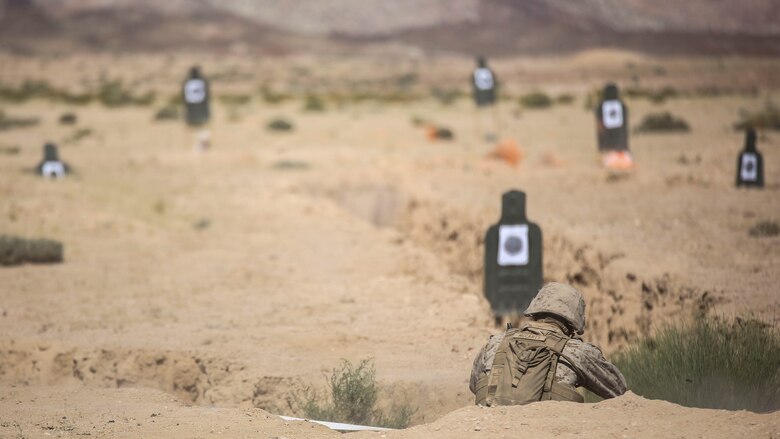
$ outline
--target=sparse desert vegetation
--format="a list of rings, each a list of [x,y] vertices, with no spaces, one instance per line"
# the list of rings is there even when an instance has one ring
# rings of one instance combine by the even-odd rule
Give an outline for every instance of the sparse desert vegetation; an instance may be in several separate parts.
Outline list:
[[[172,121],[181,119],[181,104],[170,103],[162,107],[156,112],[154,116],[154,120],[159,121]]]
[[[326,106],[324,100],[317,95],[312,95],[310,94],[305,97],[303,106],[303,110],[309,112],[323,112],[326,110]]]
[[[36,117],[17,117],[8,115],[3,111],[0,110],[0,131],[13,129],[20,128],[25,128],[35,126],[40,123],[40,119]]]
[[[679,132],[690,132],[690,125],[682,117],[676,116],[668,112],[660,112],[658,113],[650,113],[644,116],[641,121],[636,127],[636,131],[642,133],[656,133]]]
[[[291,131],[295,128],[292,123],[286,119],[282,118],[275,118],[268,122],[266,126],[268,130],[272,131],[283,132],[287,132]]]
[[[534,109],[544,109],[548,108],[552,106],[554,102],[552,98],[545,93],[539,91],[535,91],[524,95],[520,97],[519,101],[521,106],[525,108]]]
[[[734,129],[737,130],[742,131],[750,127],[757,129],[765,129],[780,130],[780,107],[772,101],[767,101],[761,109],[751,112],[745,112],[739,121],[734,124]]]
[[[780,331],[773,324],[751,319],[737,319],[733,321],[715,318],[699,318],[680,326],[667,326],[662,328],[652,337],[632,346],[617,357],[616,364],[625,376],[632,391],[647,398],[667,400],[684,406],[764,412],[780,409],[780,374],[777,367],[780,362]]]
[[[37,264],[62,262],[63,258],[63,244],[57,241],[46,239],[27,239],[14,236],[0,235],[0,266],[8,266],[19,265],[27,263]]]
[[[750,228],[748,232],[749,236],[758,238],[765,237],[772,237],[780,235],[780,224],[774,221],[764,220],[766,221],[760,221]]]
[[[417,410],[407,403],[394,402],[386,412],[377,407],[380,390],[375,377],[375,370],[372,360],[366,359],[356,364],[344,359],[338,368],[334,368],[327,380],[327,387],[323,389],[310,385],[299,383],[288,396],[288,405],[293,411],[311,419],[315,419],[392,428],[404,428],[408,426],[412,417]]]

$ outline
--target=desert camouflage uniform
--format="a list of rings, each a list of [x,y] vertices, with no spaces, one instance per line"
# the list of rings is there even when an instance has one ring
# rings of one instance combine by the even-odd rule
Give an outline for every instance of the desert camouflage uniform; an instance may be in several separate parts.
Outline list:
[[[543,331],[552,331],[561,334],[568,332],[571,338],[566,344],[559,359],[555,378],[557,382],[577,387],[583,387],[603,398],[610,398],[621,395],[627,391],[625,379],[619,370],[612,364],[606,360],[599,348],[582,340],[579,336],[584,330],[585,322],[584,301],[580,293],[572,287],[564,284],[551,283],[544,286],[525,313],[532,316],[525,324]],[[497,351],[505,334],[492,335],[474,361],[469,386],[472,393],[476,393],[477,382],[482,375],[489,374]],[[532,315],[543,312],[538,319]],[[561,317],[565,323],[554,317]]]
[[[564,355],[575,364],[569,365],[566,358],[560,357],[556,374],[556,381],[576,387],[583,387],[603,398],[611,398],[623,394],[627,389],[624,377],[616,367],[605,359],[599,348],[578,338],[573,338],[568,341],[563,350]],[[496,352],[505,334],[498,334],[490,337],[489,341],[482,349],[474,361],[469,386],[470,390],[475,393],[476,383],[482,373],[489,374]],[[533,326],[552,325],[549,322],[532,322]],[[581,376],[578,376],[575,370],[579,371]]]

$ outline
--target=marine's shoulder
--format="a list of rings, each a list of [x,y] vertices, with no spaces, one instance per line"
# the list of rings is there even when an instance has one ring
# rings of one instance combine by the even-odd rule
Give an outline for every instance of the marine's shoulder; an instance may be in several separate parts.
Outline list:
[[[576,338],[571,338],[566,344],[564,348],[564,352],[570,352],[582,355],[587,355],[599,357],[603,357],[603,354],[600,348],[597,346],[580,339]]]

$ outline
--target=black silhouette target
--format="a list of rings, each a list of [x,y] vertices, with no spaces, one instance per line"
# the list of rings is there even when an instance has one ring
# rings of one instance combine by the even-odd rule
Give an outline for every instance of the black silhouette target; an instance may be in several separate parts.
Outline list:
[[[489,228],[485,236],[484,273],[484,293],[490,304],[495,316],[514,316],[523,313],[542,285],[543,277],[543,240],[541,228],[527,219],[525,213],[525,193],[513,190],[503,194],[500,221]]]
[[[746,136],[744,149],[740,153],[737,160],[737,164],[736,187],[744,186],[747,187],[764,188],[764,170],[762,154],[758,150],[756,145],[757,137],[755,130],[751,128],[746,131]]]

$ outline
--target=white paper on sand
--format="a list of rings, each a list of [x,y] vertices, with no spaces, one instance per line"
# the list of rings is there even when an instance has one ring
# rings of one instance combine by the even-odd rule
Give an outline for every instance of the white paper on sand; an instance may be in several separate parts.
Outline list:
[[[319,424],[327,427],[333,430],[342,431],[388,431],[393,429],[378,427],[366,426],[333,422],[313,420],[284,416],[279,416],[281,419],[289,421],[304,421]]]

